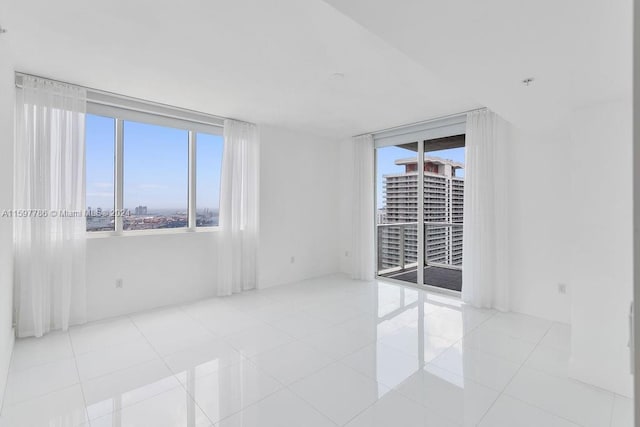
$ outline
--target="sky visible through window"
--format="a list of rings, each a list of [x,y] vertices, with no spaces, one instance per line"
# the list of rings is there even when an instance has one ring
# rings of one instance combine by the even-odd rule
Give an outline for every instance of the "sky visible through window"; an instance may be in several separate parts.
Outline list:
[[[124,208],[133,211],[139,206],[147,206],[149,210],[176,211],[186,211],[188,202],[187,198],[188,186],[188,132],[184,130],[133,122],[124,121]],[[87,114],[86,119],[86,139],[87,143],[86,158],[87,179],[86,186],[86,206],[93,209],[112,210],[114,203],[114,119]],[[197,178],[197,209],[219,210],[219,183],[222,153],[222,136],[199,133],[198,137],[197,152]]]
[[[404,173],[405,169],[405,165],[396,165],[395,161],[399,159],[417,157],[417,153],[407,149],[393,146],[378,148],[376,151],[377,162],[376,187],[376,205],[378,210],[384,208],[383,187],[384,175],[391,174]],[[464,164],[465,160],[465,147],[435,151],[425,153],[426,156],[443,158],[460,162]],[[464,177],[464,169],[457,171],[457,176]]]
[[[160,209],[172,212],[186,212],[188,204],[188,132],[184,130],[134,122],[124,121],[124,149],[123,208],[134,211],[137,206],[146,206],[150,213],[157,213]]]
[[[115,126],[113,118],[104,117],[86,114],[86,206],[92,209],[100,209],[108,211],[114,208],[114,154]]]

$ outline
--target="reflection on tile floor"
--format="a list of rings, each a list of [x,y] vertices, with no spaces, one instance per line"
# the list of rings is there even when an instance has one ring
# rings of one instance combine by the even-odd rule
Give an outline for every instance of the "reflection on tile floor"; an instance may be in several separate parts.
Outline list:
[[[53,333],[43,338],[17,340],[0,421],[0,427],[205,426],[228,427],[399,426],[632,426],[632,400],[568,379],[569,326],[527,316],[470,308],[455,298],[384,283],[357,282],[340,277],[329,277],[233,296],[147,312],[72,328],[68,333]]]

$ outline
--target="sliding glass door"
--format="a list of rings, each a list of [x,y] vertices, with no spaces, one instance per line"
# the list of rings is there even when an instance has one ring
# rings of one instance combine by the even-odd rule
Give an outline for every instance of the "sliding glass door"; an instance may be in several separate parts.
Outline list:
[[[463,259],[462,254],[463,232],[464,172],[464,135],[457,137],[457,143],[462,145],[455,148],[440,149],[430,141],[425,141],[424,166],[424,239],[423,246],[425,255],[424,274],[424,284],[454,291],[461,291],[462,283],[462,271]]]
[[[460,292],[462,285],[463,256],[462,252],[464,185],[464,119],[450,120],[443,126],[399,134],[376,136],[376,218],[377,276],[421,286],[430,286]]]
[[[417,143],[406,146],[387,146],[376,149],[376,229],[377,251],[377,271],[379,275],[417,284],[418,246],[418,175],[416,167],[417,159]]]

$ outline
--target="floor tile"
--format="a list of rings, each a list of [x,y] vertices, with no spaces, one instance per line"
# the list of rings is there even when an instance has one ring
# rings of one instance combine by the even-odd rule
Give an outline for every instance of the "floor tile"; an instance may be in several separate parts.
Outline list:
[[[196,322],[192,323],[186,322],[187,324],[182,328],[174,327],[144,332],[144,336],[155,350],[161,355],[167,355],[192,347],[201,343],[215,338],[215,335],[209,331],[203,326]]]
[[[180,327],[193,321],[179,306],[174,306],[170,307],[164,307],[130,315],[129,317],[137,327],[143,334],[156,331],[160,331],[166,328]]]
[[[283,389],[256,403],[248,407],[241,412],[222,420],[216,427],[335,427],[335,424],[325,417],[303,400],[286,389]]]
[[[290,389],[337,424],[342,425],[346,423],[390,390],[373,380],[339,363],[335,363],[291,385]]]
[[[82,354],[77,356],[76,360],[81,381],[84,381],[122,369],[130,367],[146,361],[149,361],[158,357],[157,353],[145,342],[139,342],[137,341],[126,345],[110,347],[105,349]]]
[[[512,427],[516,426],[521,427],[579,427],[578,425],[516,399],[506,395],[501,395],[483,419],[479,426],[482,427]]]
[[[382,321],[378,321],[379,326],[384,326],[387,331],[390,332],[406,326],[409,327],[416,327],[420,319],[420,314],[417,306],[409,306],[411,307],[406,307],[384,317]]]
[[[462,345],[456,344],[443,353],[432,361],[432,365],[447,370],[465,378],[476,382],[498,391],[502,391],[517,372],[521,365],[497,357],[477,350],[469,349],[464,350]]]
[[[436,367],[429,366],[413,375],[395,389],[405,396],[423,405],[433,414],[440,416],[460,425],[476,425],[491,406],[498,396],[499,392]]]
[[[614,400],[614,404],[612,416],[611,427],[632,427],[634,414],[633,413],[633,400],[629,398],[618,395],[615,395]]]
[[[223,298],[213,298],[74,327],[67,333],[55,332],[38,339],[17,339],[11,364],[5,406],[0,414],[0,427],[56,425],[77,427],[132,426],[272,427],[379,426],[492,426],[632,426],[632,401],[567,378],[571,326],[523,315],[475,309],[454,297],[378,282],[358,282],[336,275]]]
[[[139,340],[144,340],[144,338],[138,329],[129,318],[118,318],[106,321],[94,322],[83,325],[70,328],[69,333],[75,354],[78,355],[93,351],[100,350],[109,347]]]
[[[13,371],[8,374],[5,398],[5,404],[12,404],[20,402],[71,386],[79,383],[79,379],[75,361],[73,358],[69,358],[49,363],[18,371]]]
[[[265,323],[247,313],[228,307],[215,307],[206,311],[202,310],[196,313],[192,313],[193,318],[195,319],[209,331],[215,335],[224,337],[260,326]]]
[[[295,341],[260,354],[251,359],[260,369],[266,372],[284,384],[289,384],[309,375],[326,366],[332,363],[334,359],[305,343],[299,341]]]
[[[389,387],[394,387],[401,383],[420,369],[421,365],[418,357],[409,355],[394,348],[378,342],[366,346],[341,360],[342,363],[364,374],[380,383]]]
[[[555,347],[541,344],[537,346],[528,359],[525,364],[526,367],[536,369],[552,375],[567,378],[568,374],[570,355],[571,355],[569,346],[564,347]]]
[[[0,427],[40,427],[44,426],[67,427],[79,427],[88,422],[83,395],[79,385],[75,385],[14,405],[9,405],[5,403],[0,420]]]
[[[36,338],[35,337],[16,339],[10,366],[11,371],[21,370],[48,363],[74,357],[74,355],[68,333],[64,332],[52,332],[42,337]]]
[[[512,362],[520,364],[524,363],[536,346],[536,343],[525,339],[514,337],[506,333],[498,331],[487,327],[483,324],[466,336],[461,341],[464,349],[470,348],[479,350],[485,353],[493,355]]]
[[[102,376],[82,383],[89,418],[94,419],[131,405],[181,385],[177,379],[161,360],[157,359]]]
[[[231,415],[281,389],[282,385],[273,378],[257,369],[253,363],[244,360],[244,362],[224,368],[207,375],[198,375],[193,371],[187,371],[177,376],[183,385],[212,422],[216,422]]]
[[[252,290],[254,291],[248,291],[234,295],[230,298],[222,298],[228,301],[227,302],[228,306],[242,312],[251,312],[258,311],[263,308],[268,307],[276,302],[276,301],[264,295],[258,291]]]
[[[331,322],[335,325],[354,318],[364,313],[364,311],[358,309],[352,305],[347,303],[321,303],[305,308],[303,311],[308,314],[326,321]]]
[[[522,338],[537,343],[542,339],[552,326],[552,322],[550,321],[530,316],[514,313],[506,313],[500,312],[493,316],[482,325],[487,328],[501,332],[516,338]]]
[[[548,346],[557,348],[562,349],[570,349],[571,341],[571,326],[567,324],[561,323],[553,323],[553,324],[547,333],[540,342],[540,345]]]
[[[263,325],[239,333],[228,336],[226,340],[229,344],[245,356],[252,357],[264,352],[278,347],[294,340],[291,336],[271,326]]]
[[[457,341],[480,325],[483,322],[490,318],[491,314],[465,307],[465,309],[448,309],[442,308],[424,317],[424,333],[428,335],[435,336],[449,340]]]
[[[302,339],[302,341],[316,348],[322,352],[337,359],[348,355],[373,342],[370,337],[354,334],[338,326],[332,327],[310,335]]]
[[[609,424],[613,407],[613,394],[570,379],[555,377],[533,369],[523,367],[506,389],[504,393],[563,418],[584,426],[603,426]]]
[[[362,337],[368,339],[372,342],[392,333],[401,327],[390,322],[379,322],[378,318],[373,314],[367,313],[346,321],[340,324],[336,327]]]
[[[174,373],[179,373],[186,370],[193,369],[202,374],[211,373],[220,368],[232,365],[243,361],[243,356],[238,351],[221,339],[216,338],[202,342],[196,345],[166,356],[164,356],[164,361]]]
[[[434,336],[430,336],[421,334],[419,329],[412,327],[402,327],[381,338],[379,342],[397,349],[409,355],[416,357],[421,357],[424,363],[428,363],[444,352],[448,348],[453,345],[454,341]]]
[[[286,316],[294,314],[300,311],[301,307],[293,306],[287,303],[272,299],[270,304],[247,312],[242,312],[246,315],[249,315],[259,321],[269,324]]]
[[[309,335],[327,328],[333,325],[333,323],[313,316],[303,312],[294,312],[267,322],[269,324],[281,330],[295,338],[300,339]]]
[[[350,427],[387,427],[391,426],[414,427],[453,427],[458,425],[454,422],[429,411],[423,406],[409,399],[394,391],[390,391],[345,426]]]
[[[199,408],[187,393],[183,387],[179,386],[140,402],[91,421],[91,427],[139,427],[143,426],[164,427],[189,426],[198,427],[211,426],[211,422]],[[119,402],[114,402],[115,407],[119,407]]]

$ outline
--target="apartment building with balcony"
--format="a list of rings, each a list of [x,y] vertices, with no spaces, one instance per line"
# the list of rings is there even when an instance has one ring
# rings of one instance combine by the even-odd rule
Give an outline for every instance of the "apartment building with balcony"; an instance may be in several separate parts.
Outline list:
[[[424,182],[425,254],[427,263],[451,266],[462,266],[462,261],[464,178],[456,172],[464,168],[464,164],[442,158],[425,156],[423,176]],[[397,227],[384,227],[379,234],[379,265],[382,270],[402,268],[417,263],[417,248],[418,170],[418,162],[416,158],[397,159],[394,164],[406,167],[403,173],[383,175],[383,190],[384,206],[380,213],[382,217],[380,223],[400,225]]]

